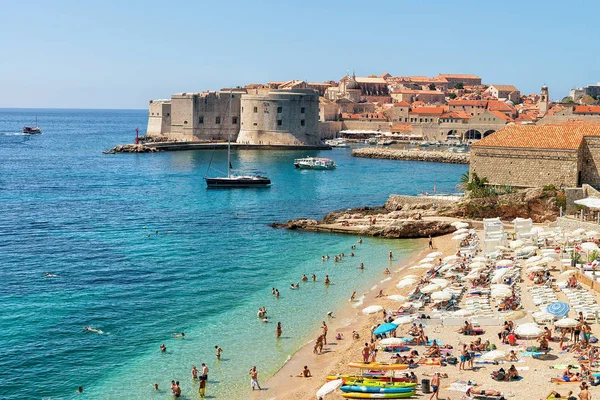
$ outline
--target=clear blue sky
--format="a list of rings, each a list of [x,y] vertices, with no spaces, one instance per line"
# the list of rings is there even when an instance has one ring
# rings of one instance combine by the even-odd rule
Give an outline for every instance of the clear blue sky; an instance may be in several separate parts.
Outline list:
[[[568,95],[569,88],[600,82],[600,55],[595,20],[600,11],[600,1],[528,1],[444,0],[338,1],[329,0],[279,1],[126,0],[114,1],[21,0],[2,2],[0,10],[0,107],[115,108],[146,108],[149,98],[169,98],[172,93],[220,89],[222,87],[300,78],[312,81],[338,80],[348,70],[363,76],[388,72],[394,75],[435,75],[439,73],[472,73],[482,76],[484,83],[513,84],[526,93],[538,92],[541,85],[548,84],[553,100]]]

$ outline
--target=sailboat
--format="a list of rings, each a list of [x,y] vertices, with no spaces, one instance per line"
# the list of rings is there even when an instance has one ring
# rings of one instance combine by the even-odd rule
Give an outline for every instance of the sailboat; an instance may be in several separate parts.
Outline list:
[[[38,126],[37,120],[37,116],[36,114],[36,119],[35,126],[33,127],[28,126],[24,126],[23,130],[23,134],[32,134],[30,135],[37,134],[41,134],[42,132],[40,128]]]
[[[271,181],[267,176],[260,174],[254,174],[238,175],[231,172],[232,168],[231,161],[231,142],[230,138],[231,116],[231,104],[232,92],[230,91],[228,115],[228,133],[227,131],[228,142],[227,173],[227,177],[204,177],[208,188],[234,188],[267,187],[271,185]]]

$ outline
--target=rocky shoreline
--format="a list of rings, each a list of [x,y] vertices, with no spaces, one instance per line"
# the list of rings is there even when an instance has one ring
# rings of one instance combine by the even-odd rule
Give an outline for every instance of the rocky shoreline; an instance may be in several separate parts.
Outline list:
[[[352,151],[352,156],[356,157],[381,159],[419,161],[435,162],[459,164],[469,164],[469,153],[455,153],[436,151],[412,151],[383,148],[360,148]]]
[[[152,147],[146,146],[140,143],[141,144],[132,144],[118,145],[111,149],[107,151],[103,151],[103,154],[130,153],[148,153],[159,152],[160,150],[156,148]]]

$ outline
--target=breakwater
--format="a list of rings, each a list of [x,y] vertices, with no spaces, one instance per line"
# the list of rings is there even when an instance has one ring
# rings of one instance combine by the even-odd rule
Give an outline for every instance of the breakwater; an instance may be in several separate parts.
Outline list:
[[[356,157],[398,160],[435,162],[459,164],[469,164],[469,154],[465,153],[456,153],[433,151],[414,151],[400,150],[385,148],[360,148],[352,151],[352,156]]]

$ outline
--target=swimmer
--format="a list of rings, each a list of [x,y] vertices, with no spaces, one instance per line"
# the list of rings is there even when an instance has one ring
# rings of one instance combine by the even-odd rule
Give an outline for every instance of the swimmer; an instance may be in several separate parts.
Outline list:
[[[326,275],[324,283],[326,284],[324,285],[329,285],[331,283],[328,275]]]
[[[194,364],[191,371],[192,378],[194,379],[194,380],[198,378],[198,370],[196,366]]]
[[[81,386],[79,386],[76,392],[81,393],[83,392],[83,387]]]
[[[216,353],[216,358],[219,359],[220,359],[222,351],[223,351],[222,348],[221,348],[217,345],[215,345]]]
[[[275,293],[276,298],[279,298],[280,295],[278,289],[277,290],[276,288]]]
[[[333,311],[329,311],[327,314],[328,317],[333,318]]]
[[[183,332],[180,333],[182,334],[173,334],[173,338],[185,338],[185,333]]]
[[[269,322],[268,317],[264,317],[262,320],[263,323],[268,323]]]
[[[390,272],[389,268],[386,268],[384,272],[385,275],[387,275],[391,274],[391,270]]]
[[[161,344],[160,349],[161,352],[166,352],[167,349],[165,345],[163,344]]]
[[[354,257],[355,255],[352,251],[350,254],[351,257]]]
[[[322,256],[321,259],[322,262],[326,261],[325,260],[325,256]]]
[[[159,390],[159,383],[155,383],[154,386],[154,390],[157,391]]]
[[[300,284],[298,281],[295,286],[297,288],[299,288]]]
[[[290,285],[290,289],[293,290],[295,289],[295,285],[293,283]]]
[[[359,244],[362,244],[363,241],[361,236],[358,241]]]
[[[96,329],[92,327],[87,326],[83,328],[83,330],[93,332],[100,334],[104,333],[103,332],[102,330]]]
[[[271,290],[272,295],[275,295],[275,288],[272,288],[272,292]]]
[[[359,269],[364,270],[364,264],[362,263],[361,262],[358,268]]]
[[[301,279],[303,281],[308,281],[308,278],[304,273]]]
[[[312,277],[312,281],[315,282],[316,282],[316,276],[313,272]]]
[[[393,260],[393,255],[391,250],[389,253],[389,259],[390,261]]]
[[[328,259],[329,261],[330,257],[327,253],[326,258],[327,261]]]
[[[351,301],[351,302],[355,300],[356,292],[356,290],[354,290],[351,296],[349,301]]]
[[[55,277],[58,275],[54,274],[48,272],[43,275],[46,277]]]
[[[282,333],[282,329],[281,322],[279,322],[277,323],[276,332],[276,337],[279,338],[280,338]]]

